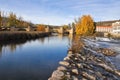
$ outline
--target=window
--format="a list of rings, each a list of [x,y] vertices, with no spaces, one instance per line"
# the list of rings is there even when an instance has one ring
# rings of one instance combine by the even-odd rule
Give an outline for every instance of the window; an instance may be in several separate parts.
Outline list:
[[[114,30],[117,30],[117,27],[113,27]]]
[[[120,26],[118,26],[119,31],[120,30]]]

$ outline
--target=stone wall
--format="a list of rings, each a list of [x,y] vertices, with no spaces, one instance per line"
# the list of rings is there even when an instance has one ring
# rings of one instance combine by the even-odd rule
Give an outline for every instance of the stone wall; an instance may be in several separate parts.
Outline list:
[[[83,48],[80,53],[72,53],[72,51],[68,51],[68,55],[64,58],[64,60],[59,62],[60,65],[62,65],[58,67],[57,70],[54,71],[51,76],[48,80],[119,80],[120,78],[120,71],[116,69],[116,67],[110,62],[108,58],[107,58],[103,55],[93,51],[88,47],[87,46]]]

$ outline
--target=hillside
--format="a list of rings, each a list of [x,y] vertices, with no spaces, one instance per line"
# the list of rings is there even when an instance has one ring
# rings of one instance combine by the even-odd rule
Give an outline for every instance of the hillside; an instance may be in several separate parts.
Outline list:
[[[30,22],[22,20],[17,19],[15,20],[16,24],[16,27],[28,27],[28,25],[32,27],[34,26],[34,24]],[[8,17],[2,17],[2,26],[4,27],[8,27],[8,21],[9,21]]]
[[[119,21],[120,21],[120,20],[112,20],[110,21],[102,21],[96,22],[96,26],[112,26],[112,23]]]

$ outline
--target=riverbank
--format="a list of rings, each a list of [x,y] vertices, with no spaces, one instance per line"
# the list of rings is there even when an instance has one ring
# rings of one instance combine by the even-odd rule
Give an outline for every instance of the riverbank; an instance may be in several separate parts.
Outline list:
[[[1,31],[0,34],[0,41],[6,41],[19,40],[25,39],[25,40],[38,38],[41,37],[49,36],[50,34],[51,33],[44,32],[30,31],[31,32],[21,31],[16,31],[12,32],[6,31]]]
[[[97,52],[96,49],[94,50],[95,45],[91,46],[87,43],[89,43],[88,40],[84,39],[82,40],[85,41],[85,45],[81,48],[80,52],[76,52],[68,51],[68,55],[64,58],[64,60],[59,62],[60,66],[54,71],[52,75],[48,80],[119,80],[120,78],[120,72],[107,56],[111,56],[109,55],[105,55],[108,54],[109,54],[107,49],[105,52],[104,49],[101,53],[101,51]],[[110,55],[113,56],[113,54]],[[107,53],[105,54],[106,51]]]

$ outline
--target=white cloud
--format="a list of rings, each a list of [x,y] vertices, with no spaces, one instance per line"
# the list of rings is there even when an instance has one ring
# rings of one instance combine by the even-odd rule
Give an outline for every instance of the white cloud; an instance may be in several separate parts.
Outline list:
[[[39,23],[52,24],[58,25],[67,24],[74,21],[75,18],[79,18],[78,17],[83,15],[84,14],[88,14],[92,15],[95,20],[96,21],[114,19],[120,19],[119,13],[120,15],[120,9],[119,4],[120,6],[120,1],[118,0],[108,0],[110,1],[102,0],[88,0],[90,1],[82,0],[9,0],[1,0],[0,6],[1,10],[8,12],[10,11],[14,12],[18,15],[22,16],[25,20],[31,21],[35,23]]]

